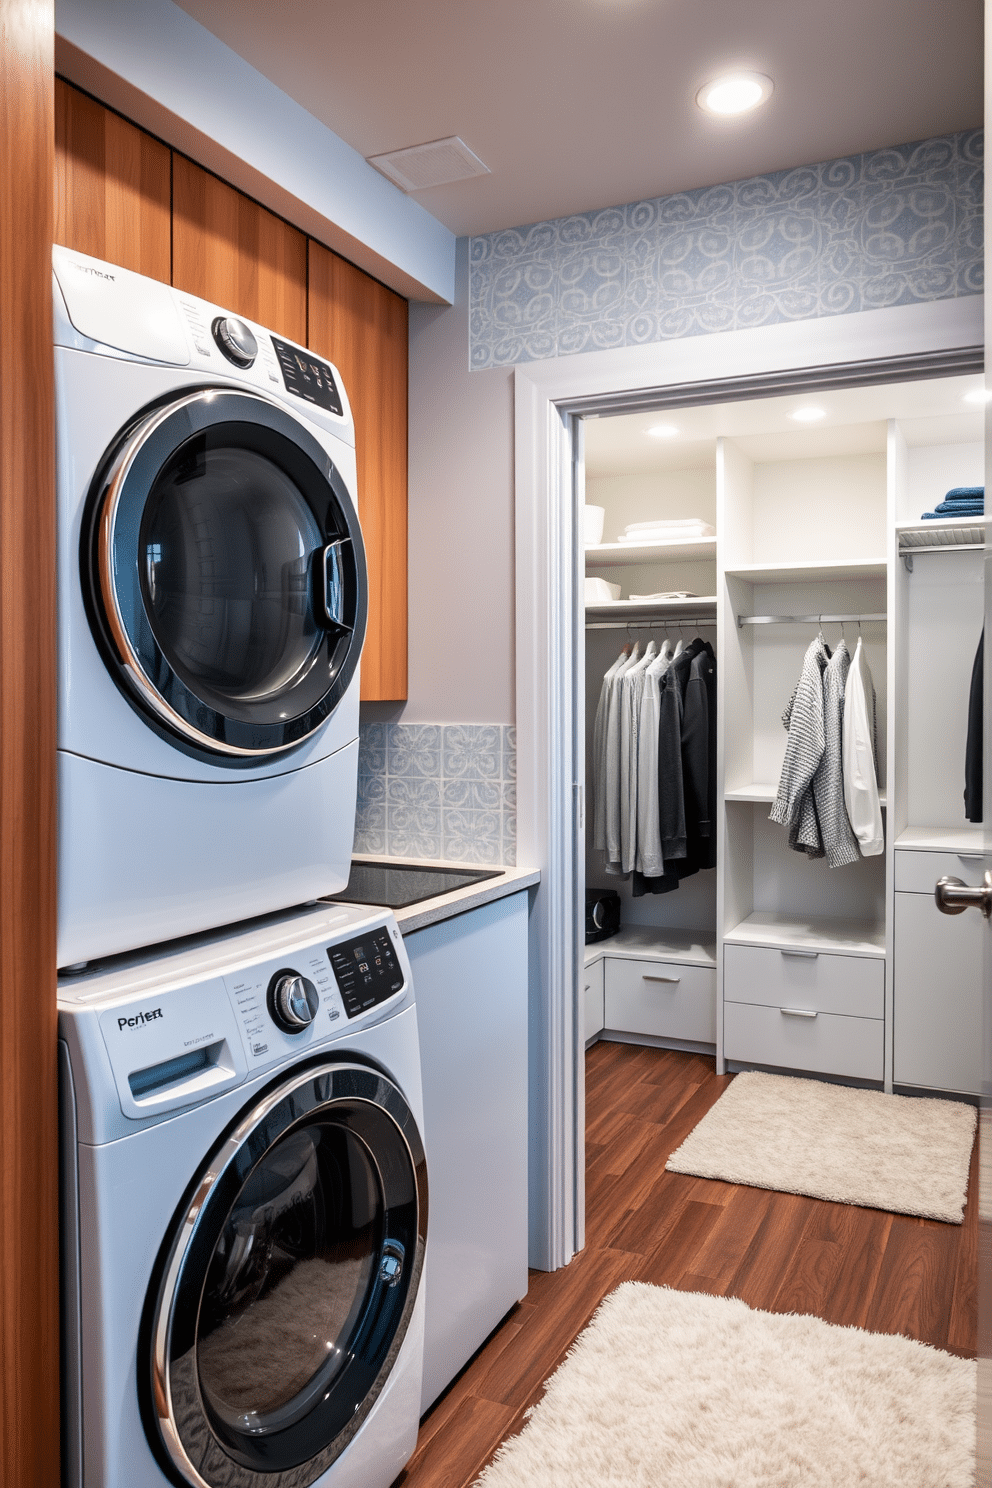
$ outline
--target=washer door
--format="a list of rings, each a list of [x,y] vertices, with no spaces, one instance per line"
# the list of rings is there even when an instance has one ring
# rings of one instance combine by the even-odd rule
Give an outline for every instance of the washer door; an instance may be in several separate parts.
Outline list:
[[[357,1434],[389,1376],[410,1321],[421,1277],[427,1226],[426,1162],[416,1123],[400,1091],[385,1075],[367,1066],[326,1062],[285,1081],[244,1115],[231,1135],[206,1161],[190,1204],[177,1217],[158,1287],[148,1296],[151,1416],[168,1460],[186,1482],[216,1488],[302,1488],[320,1476]]]
[[[354,505],[340,474],[315,437],[284,408],[248,391],[201,389],[141,415],[110,452],[92,489],[81,554],[84,590],[100,647],[126,697],[172,738],[195,752],[246,764],[301,743],[326,721],[350,683],[361,653],[367,618],[367,578],[364,548]]]

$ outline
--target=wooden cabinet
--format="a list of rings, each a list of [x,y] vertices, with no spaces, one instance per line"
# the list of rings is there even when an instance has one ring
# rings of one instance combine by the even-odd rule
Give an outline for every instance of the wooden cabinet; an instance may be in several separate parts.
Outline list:
[[[168,283],[171,269],[171,152],[168,147],[57,78],[55,88],[55,242],[75,250]]]
[[[407,696],[407,451],[408,305],[402,298],[229,185],[63,81],[56,80],[56,242],[178,287],[265,325],[336,363],[342,373],[355,417],[360,516],[367,549],[370,585],[368,633],[362,662],[361,695],[365,701],[402,700]]]
[[[309,347],[339,367],[350,397],[355,424],[360,517],[366,545],[369,570],[369,629],[362,664],[361,697],[365,700],[400,700],[407,696],[407,432],[408,306],[405,300],[311,239],[309,247]]]
[[[173,168],[173,283],[180,289],[228,308],[276,331],[301,344],[306,344],[307,312],[306,238],[302,233],[233,188],[185,158],[175,154]]]

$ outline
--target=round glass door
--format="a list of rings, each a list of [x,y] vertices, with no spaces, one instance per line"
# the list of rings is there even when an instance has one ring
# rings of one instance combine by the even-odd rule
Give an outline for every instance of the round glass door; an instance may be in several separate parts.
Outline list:
[[[302,742],[327,720],[354,674],[364,637],[367,610],[364,548],[352,500],[335,466],[314,437],[285,410],[258,395],[215,389],[198,391],[142,416],[110,454],[92,492],[83,545],[83,574],[94,630],[113,672],[129,699],[169,735],[194,751],[247,763]]]
[[[268,1485],[311,1483],[344,1450],[369,1413],[399,1352],[417,1294],[426,1239],[426,1174],[423,1151],[412,1115],[393,1082],[365,1066],[329,1065],[306,1071],[249,1112],[227,1142],[206,1164],[203,1184],[180,1221],[154,1302],[150,1330],[152,1361],[150,1400],[159,1438],[173,1464],[190,1483]]]

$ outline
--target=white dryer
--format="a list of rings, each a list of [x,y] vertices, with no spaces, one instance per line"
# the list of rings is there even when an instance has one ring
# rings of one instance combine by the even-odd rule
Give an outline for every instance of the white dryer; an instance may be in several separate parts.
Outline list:
[[[58,433],[59,739],[59,966],[76,964],[302,903],[346,884],[353,841],[357,784],[358,668],[367,614],[366,564],[357,513],[353,422],[337,370],[300,346],[168,286],[57,247],[54,251],[55,351]]]
[[[408,960],[389,911],[326,906],[267,918],[223,935],[196,937],[156,955],[130,956],[59,983],[63,1175],[64,1447],[66,1488],[165,1488],[166,1483],[214,1488],[388,1488],[414,1449],[420,1415],[427,1199],[417,1018]]]

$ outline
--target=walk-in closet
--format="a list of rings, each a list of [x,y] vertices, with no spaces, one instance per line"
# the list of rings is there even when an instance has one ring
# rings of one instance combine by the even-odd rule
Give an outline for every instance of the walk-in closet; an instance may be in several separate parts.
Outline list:
[[[586,888],[619,894],[621,930],[586,947],[583,1005],[586,1038],[652,1043],[715,1055],[717,1065],[815,1073],[853,1083],[975,1096],[980,1088],[980,916],[965,926],[938,913],[932,893],[942,874],[977,884],[984,838],[980,807],[966,816],[965,771],[973,674],[984,618],[982,555],[984,516],[971,496],[946,503],[947,493],[985,486],[980,378],[950,377],[585,420],[585,503],[603,511],[601,540],[586,543],[585,676]],[[711,646],[716,669],[715,862],[658,893],[639,872],[608,871],[608,854],[596,845],[596,814],[608,789],[596,724],[604,677],[623,652],[687,648],[696,639]],[[855,656],[864,699],[874,779],[864,784],[882,831],[857,833],[822,856],[790,846],[790,828],[771,819],[790,736],[783,720],[817,639],[843,677]]]

